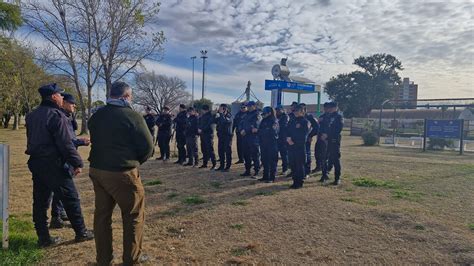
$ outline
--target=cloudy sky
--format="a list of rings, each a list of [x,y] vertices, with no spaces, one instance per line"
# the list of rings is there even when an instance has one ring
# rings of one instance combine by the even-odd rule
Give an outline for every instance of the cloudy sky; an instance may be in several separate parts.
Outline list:
[[[242,93],[247,81],[251,80],[253,90],[260,99],[268,103],[270,93],[264,91],[264,80],[272,78],[270,70],[283,57],[288,57],[288,64],[292,73],[309,78],[321,85],[337,74],[354,70],[353,61],[357,56],[378,53],[390,53],[402,61],[404,69],[400,76],[409,78],[419,85],[419,98],[450,97],[474,97],[474,1],[350,0],[251,0],[164,0],[162,6],[157,27],[163,29],[168,40],[165,46],[165,56],[162,62],[147,62],[147,68],[163,74],[177,76],[187,81],[189,89],[191,88],[191,56],[197,56],[195,78],[196,95],[200,95],[202,68],[199,50],[208,49],[206,96],[217,101],[232,101]],[[284,101],[293,100],[289,94]]]

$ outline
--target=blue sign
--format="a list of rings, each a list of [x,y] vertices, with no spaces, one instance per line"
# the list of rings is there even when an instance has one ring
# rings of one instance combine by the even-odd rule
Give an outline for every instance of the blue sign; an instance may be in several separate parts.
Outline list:
[[[316,92],[316,86],[313,84],[308,84],[292,82],[287,81],[275,80],[265,80],[265,90],[280,90],[290,92],[311,93]]]
[[[426,136],[429,138],[442,138],[459,139],[461,135],[462,125],[463,120],[426,120]]]

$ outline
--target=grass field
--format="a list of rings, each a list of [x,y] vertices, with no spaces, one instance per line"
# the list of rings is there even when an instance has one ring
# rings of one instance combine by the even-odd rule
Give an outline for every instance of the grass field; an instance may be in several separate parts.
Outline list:
[[[250,178],[241,178],[242,166],[233,166],[230,173],[219,173],[150,160],[141,167],[140,174],[146,186],[146,203],[145,252],[151,256],[153,264],[342,264],[474,264],[474,154],[460,156],[453,152],[422,152],[417,150],[362,146],[359,138],[344,136],[342,149],[343,183],[338,187],[320,185],[315,177],[310,178],[302,190],[288,190],[289,180],[280,177],[275,184],[261,184]],[[11,214],[31,220],[31,177],[26,165],[24,130],[16,131],[0,129],[0,141],[10,144],[12,148],[11,197]],[[85,264],[95,262],[94,242],[70,244],[74,236],[71,228],[51,232],[66,240],[65,244],[45,250],[40,262],[45,263]],[[86,170],[75,180],[80,192],[86,223],[92,227],[94,195]],[[114,214],[115,263],[120,263],[122,238],[120,214],[117,208]],[[83,158],[87,158],[88,148],[80,148]],[[43,254],[39,253],[29,263]],[[2,263],[4,253],[0,253]]]

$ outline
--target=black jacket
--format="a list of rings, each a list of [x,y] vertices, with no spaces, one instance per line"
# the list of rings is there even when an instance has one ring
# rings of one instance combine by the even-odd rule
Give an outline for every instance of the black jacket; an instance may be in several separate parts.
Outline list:
[[[327,129],[328,139],[334,142],[335,141],[340,141],[341,139],[341,134],[343,127],[343,118],[341,114],[336,112],[328,115],[327,120],[328,118],[328,122]]]
[[[171,135],[172,119],[171,115],[169,114],[160,114],[156,120],[156,124],[158,127],[158,134],[160,134]]]
[[[286,138],[288,134],[288,127],[289,117],[286,113],[282,113],[282,114],[277,115],[279,127],[279,137],[280,141],[282,141],[286,142]]]
[[[324,113],[319,117],[318,121],[320,126],[320,128],[319,132],[318,137],[322,135],[323,133],[327,134],[328,127],[329,121],[328,117],[329,113]]]
[[[219,137],[224,136],[232,136],[233,134],[233,128],[232,124],[233,124],[232,116],[230,112],[228,112],[224,114],[219,114],[219,115],[215,120],[217,126],[216,127],[217,134]]]
[[[246,134],[245,136],[247,137],[252,136],[257,137],[257,133],[252,133],[252,129],[255,128],[259,128],[260,123],[262,119],[260,114],[258,110],[253,110],[255,111],[248,112],[242,122],[242,130],[244,130]]]
[[[288,137],[290,137],[297,147],[298,146],[304,146],[307,140],[307,137],[309,133],[309,124],[308,120],[304,117],[296,117],[290,121],[288,128]]]
[[[156,119],[154,115],[150,114],[146,114],[144,117],[146,124],[149,130],[152,135],[154,134],[154,128],[156,121]]]
[[[71,122],[54,102],[50,101],[43,101],[40,106],[26,116],[27,140],[27,147],[26,154],[30,155],[30,159],[48,159],[55,160],[60,159],[61,164],[67,163],[75,168],[83,167],[83,162],[74,145],[70,130]]]
[[[305,116],[306,120],[310,123],[311,129],[308,136],[308,140],[314,136],[316,136],[319,132],[320,126],[317,120],[310,114],[306,114]]]
[[[240,134],[240,130],[242,129],[240,126],[243,120],[247,113],[248,112],[244,112],[240,111],[235,115],[233,122],[232,132],[237,131],[238,136]]]
[[[277,149],[277,143],[279,130],[279,126],[278,121],[275,117],[269,116],[270,117],[263,118],[259,126],[258,132],[259,140],[260,145],[262,145],[262,149],[264,148],[268,148]]]
[[[214,130],[212,126],[215,122],[215,121],[214,117],[210,111],[201,116],[199,119],[199,129],[201,129],[201,135],[206,136],[213,136],[214,134]]]
[[[181,111],[183,112],[179,112],[174,120],[176,136],[179,137],[184,137],[185,135],[186,126],[187,122],[187,112],[185,111]]]
[[[186,123],[185,136],[188,137],[196,137],[198,134],[198,117],[196,116],[189,116],[188,118],[187,116]]]

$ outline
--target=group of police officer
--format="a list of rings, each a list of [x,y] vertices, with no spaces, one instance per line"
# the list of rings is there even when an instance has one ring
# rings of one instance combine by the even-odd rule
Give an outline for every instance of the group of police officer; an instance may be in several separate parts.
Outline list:
[[[277,174],[277,162],[281,159],[282,175],[293,178],[293,183],[290,188],[297,189],[302,187],[304,180],[313,173],[322,172],[320,182],[326,182],[329,178],[329,173],[334,167],[335,179],[332,184],[340,185],[341,170],[340,155],[341,133],[343,126],[343,119],[335,102],[328,102],[324,104],[324,113],[317,118],[307,112],[306,104],[293,102],[290,107],[289,114],[281,105],[274,109],[268,106],[259,110],[254,100],[242,104],[238,113],[233,117],[227,104],[220,104],[218,111],[214,114],[207,105],[202,106],[200,114],[196,108],[179,105],[179,111],[175,118],[170,114],[170,108],[164,107],[158,116],[153,115],[150,108],[146,108],[145,120],[152,135],[155,136],[155,125],[158,129],[156,138],[160,151],[160,156],[157,160],[169,161],[170,155],[170,140],[174,134],[178,151],[178,159],[175,164],[197,167],[199,162],[198,155],[197,141],[199,137],[202,156],[202,165],[198,168],[207,168],[210,160],[212,170],[228,172],[231,167],[232,159],[232,138],[236,134],[238,160],[235,164],[244,164],[246,170],[240,176],[258,176],[262,165],[263,176],[259,181],[270,183],[274,182]],[[218,144],[219,168],[217,162],[214,150],[214,127],[217,132]],[[317,168],[311,169],[312,161],[312,143],[316,136],[314,151]],[[250,173],[253,167],[254,173]]]

